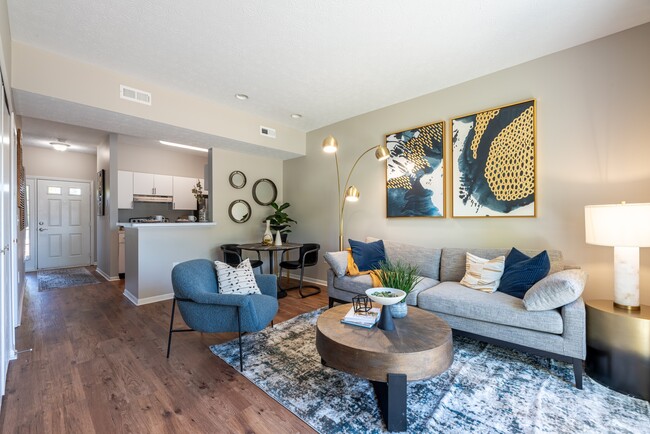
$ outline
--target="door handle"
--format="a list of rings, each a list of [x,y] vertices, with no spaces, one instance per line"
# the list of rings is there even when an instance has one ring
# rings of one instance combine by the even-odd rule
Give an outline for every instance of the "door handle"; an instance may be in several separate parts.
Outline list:
[[[37,229],[40,231],[40,232],[48,230],[49,229],[41,227]]]
[[[0,253],[4,254],[9,251],[9,245],[5,245],[3,249],[1,251],[0,249]]]

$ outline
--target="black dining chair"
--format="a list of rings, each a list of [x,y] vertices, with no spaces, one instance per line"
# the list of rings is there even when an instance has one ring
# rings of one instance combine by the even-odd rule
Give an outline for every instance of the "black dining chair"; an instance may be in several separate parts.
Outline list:
[[[242,261],[242,250],[237,247],[237,244],[224,244],[220,246],[223,253],[223,261],[229,265],[235,267],[239,265]],[[263,260],[262,262],[261,258],[259,250],[257,253],[258,259],[250,259],[251,267],[254,269],[258,267],[262,270]]]
[[[279,265],[280,269],[280,276],[282,273],[282,269],[295,270],[300,269],[301,271],[299,285],[287,288],[282,288],[280,285],[280,279],[277,283],[283,290],[298,289],[301,296],[303,298],[318,294],[322,291],[318,286],[312,285],[304,285],[304,268],[317,265],[318,261],[318,253],[321,245],[314,243],[307,243],[302,246],[299,251],[299,256],[298,260],[283,260],[286,252],[285,250],[282,254],[281,261]],[[304,288],[312,288],[316,290],[306,294],[302,293]]]

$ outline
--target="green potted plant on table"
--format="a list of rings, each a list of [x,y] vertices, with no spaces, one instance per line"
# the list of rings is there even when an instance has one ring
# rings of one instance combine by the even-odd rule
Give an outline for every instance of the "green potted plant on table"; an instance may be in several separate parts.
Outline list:
[[[270,227],[274,230],[280,232],[282,241],[285,242],[288,234],[291,230],[291,223],[297,223],[297,221],[291,219],[285,211],[289,206],[290,208],[290,203],[286,202],[280,205],[273,201],[269,206],[273,208],[276,211],[274,213],[264,218],[264,221],[269,220],[270,222]]]
[[[395,318],[402,318],[406,316],[408,311],[408,307],[406,303],[406,297],[422,279],[419,275],[419,270],[417,266],[398,261],[393,262],[386,260],[381,263],[378,275],[381,285],[387,288],[394,288],[404,291],[407,295],[402,301],[390,306],[391,315]]]

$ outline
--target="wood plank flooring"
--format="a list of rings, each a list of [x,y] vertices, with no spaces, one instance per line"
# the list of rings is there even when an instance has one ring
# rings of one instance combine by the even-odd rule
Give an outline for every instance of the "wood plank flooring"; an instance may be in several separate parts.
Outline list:
[[[21,327],[17,327],[16,350],[34,349],[20,354],[10,365],[6,391],[0,415],[0,433],[242,433],[313,433],[312,429],[212,353],[207,346],[235,338],[237,334],[176,333],[173,338],[171,357],[165,358],[171,301],[162,302],[136,307],[123,296],[123,282],[106,282],[96,274],[101,284],[65,288],[39,292],[35,273],[28,273]],[[297,291],[289,291],[288,297],[281,299],[276,323],[327,305],[326,289],[321,294],[301,300]],[[182,319],[177,311],[174,327],[184,327]]]

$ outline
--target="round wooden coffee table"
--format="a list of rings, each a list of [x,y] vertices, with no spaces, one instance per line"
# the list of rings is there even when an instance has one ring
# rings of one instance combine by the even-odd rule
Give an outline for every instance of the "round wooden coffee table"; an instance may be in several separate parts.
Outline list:
[[[345,304],[327,310],[319,318],[317,324],[316,346],[324,365],[370,380],[374,387],[379,402],[379,406],[389,431],[406,431],[406,383],[433,377],[442,373],[448,369],[453,360],[452,332],[448,324],[443,320],[432,313],[409,305],[408,315],[404,318],[394,319],[395,331],[385,331],[375,327],[368,329],[339,322],[353,305]]]

